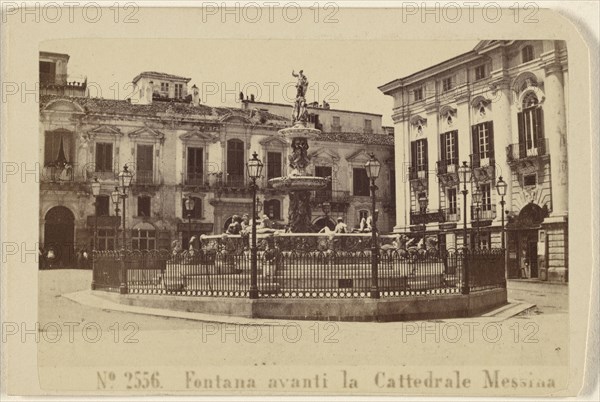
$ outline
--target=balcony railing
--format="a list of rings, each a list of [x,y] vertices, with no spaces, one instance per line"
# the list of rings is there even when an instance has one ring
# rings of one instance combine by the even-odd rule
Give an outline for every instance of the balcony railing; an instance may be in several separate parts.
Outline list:
[[[133,179],[136,185],[149,185],[154,184],[154,176],[153,171],[137,170],[134,175]]]
[[[489,166],[494,166],[495,162],[494,157],[491,153],[485,154],[476,153],[470,155],[471,165],[473,169],[479,168],[483,168]]]
[[[496,211],[493,205],[489,205],[491,206],[480,207],[479,214],[477,213],[477,209],[473,206],[471,206],[471,221],[476,222],[477,220],[481,221],[485,221],[494,220],[496,217]]]
[[[458,159],[454,159],[450,160],[443,160],[437,161],[437,173],[438,175],[449,174],[455,174],[457,173],[458,165]]]
[[[203,173],[185,173],[185,172],[182,174],[183,178],[183,184],[189,186],[204,186],[206,185]]]
[[[313,201],[316,203],[328,202],[337,203],[349,203],[350,199],[350,191],[330,190],[320,190],[313,192]]]
[[[413,211],[410,212],[410,225],[416,225],[425,224],[435,222],[443,222],[444,218],[442,209],[441,210],[429,212]]]
[[[534,141],[530,142],[512,144],[507,147],[507,158],[509,162],[529,158],[534,158],[543,156],[548,155],[548,138],[539,138]]]
[[[243,175],[236,175],[228,174],[226,179],[225,186],[225,187],[236,188],[241,188],[246,187],[246,177]]]
[[[417,167],[412,166],[410,167],[409,168],[409,180],[413,180],[426,179],[428,176],[427,166],[423,166]]]
[[[461,213],[460,208],[456,207],[452,208],[441,209],[443,216],[443,222],[457,222],[461,220]]]

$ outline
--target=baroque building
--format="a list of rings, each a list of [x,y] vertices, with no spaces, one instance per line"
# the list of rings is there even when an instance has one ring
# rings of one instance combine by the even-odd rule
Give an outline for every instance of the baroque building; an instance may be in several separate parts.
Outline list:
[[[135,87],[131,99],[117,100],[88,97],[86,87],[87,80],[72,83],[59,77],[66,76],[69,55],[41,52],[40,57],[40,76],[45,73],[40,90],[40,244],[42,248],[53,247],[58,255],[57,265],[72,265],[77,250],[92,249],[95,231],[98,249],[110,249],[122,246],[122,204],[113,205],[110,195],[118,184],[118,174],[125,164],[135,174],[124,209],[127,245],[134,249],[169,249],[173,240],[181,240],[185,245],[191,235],[224,233],[233,216],[251,212],[252,200],[245,163],[255,150],[265,165],[258,198],[260,214],[269,216],[275,227],[283,228],[288,217],[289,196],[268,186],[268,179],[287,175],[288,144],[277,134],[279,129],[290,126],[291,106],[242,101],[239,108],[208,106],[200,103],[200,93],[195,85],[188,89],[189,78],[152,71],[139,73],[133,80]],[[393,139],[389,128],[381,128],[381,115],[332,110],[314,105],[310,108],[312,125],[323,130],[320,137],[310,144],[311,174],[332,177],[331,186],[314,194],[311,220],[315,227],[333,226],[336,218],[342,217],[350,227],[357,226],[361,218],[370,213],[369,183],[364,167],[369,152],[374,152],[383,165],[378,184],[379,227],[383,231],[391,231],[394,221],[394,186]],[[196,200],[192,213],[185,211],[184,199],[189,196]],[[96,179],[100,182],[100,195],[92,196],[91,185]],[[329,123],[319,122],[317,115]]]
[[[463,219],[465,211],[468,227],[467,246],[501,247],[502,224],[501,199],[495,188],[500,176],[508,183],[505,207],[508,278],[538,278],[542,280],[568,281],[568,224],[567,117],[568,72],[566,44],[562,41],[547,40],[533,41],[486,40],[479,43],[473,50],[403,78],[398,79],[378,87],[384,94],[392,96],[394,101],[396,184],[396,219],[395,232],[416,232],[436,237],[440,247],[453,248],[463,247]],[[463,160],[471,167],[473,174],[465,205],[457,172]],[[476,188],[482,195],[479,207],[473,206],[471,196]]]

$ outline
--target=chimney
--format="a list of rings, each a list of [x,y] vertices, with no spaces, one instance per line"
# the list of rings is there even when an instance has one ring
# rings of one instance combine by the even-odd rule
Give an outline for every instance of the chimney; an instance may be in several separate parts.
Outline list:
[[[199,94],[199,90],[197,86],[194,84],[192,87],[192,104],[195,106],[199,106],[200,102]]]
[[[250,102],[255,102],[255,98],[254,94],[251,94],[250,97]]]

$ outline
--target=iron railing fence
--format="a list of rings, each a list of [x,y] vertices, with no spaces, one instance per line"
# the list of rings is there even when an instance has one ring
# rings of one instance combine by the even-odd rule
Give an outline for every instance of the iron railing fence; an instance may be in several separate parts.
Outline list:
[[[212,243],[212,247],[193,252],[147,251],[95,251],[92,258],[95,288],[112,291],[118,290],[125,275],[127,293],[172,294],[194,296],[248,297],[251,279],[251,257],[246,238],[238,236],[220,242]],[[366,236],[349,235],[336,238],[313,235],[302,239],[303,245],[290,238],[260,238],[257,270],[259,297],[294,298],[351,298],[370,297],[372,284],[371,248]],[[378,256],[378,287],[382,297],[392,297],[452,293],[460,293],[463,288],[465,265],[469,267],[469,289],[474,291],[493,288],[505,287],[504,249],[452,251],[413,247],[399,248],[382,236]]]

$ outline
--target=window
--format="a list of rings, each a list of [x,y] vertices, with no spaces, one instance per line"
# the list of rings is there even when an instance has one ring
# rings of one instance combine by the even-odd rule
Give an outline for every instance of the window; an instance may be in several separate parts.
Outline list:
[[[356,196],[370,196],[370,186],[368,177],[365,168],[353,168],[353,194]]]
[[[282,176],[282,154],[279,152],[267,152],[267,179],[275,178]]]
[[[543,113],[542,109],[539,105],[537,96],[533,93],[529,93],[524,99],[522,104],[523,108],[522,112],[519,112],[518,117],[519,145],[520,157],[531,156],[537,155],[538,148],[542,148],[544,144],[541,140],[544,136]]]
[[[115,250],[115,229],[98,229],[97,234],[97,244],[98,250]]]
[[[479,160],[487,158],[493,158],[494,154],[493,139],[493,126],[491,121],[472,126],[472,131],[473,151],[478,159],[472,163],[477,164]],[[476,164],[474,167],[478,167]]]
[[[267,216],[271,219],[276,220],[281,220],[281,205],[280,201],[276,199],[272,199],[264,202],[264,211]]]
[[[491,192],[491,183],[487,183],[480,186],[480,190],[482,194],[482,211],[489,211],[492,209]]]
[[[155,249],[156,243],[156,230],[143,230],[137,229],[139,230],[134,229],[132,235],[132,248],[138,250],[150,250]]]
[[[421,87],[418,88],[413,90],[414,101],[419,101],[423,99],[423,88]]]
[[[446,92],[452,89],[452,78],[450,77],[443,79],[442,84],[442,91],[445,92]]]
[[[368,217],[370,215],[368,210],[360,210],[358,211],[359,213],[358,220],[359,222],[363,220],[361,219],[365,219],[365,221]]]
[[[140,216],[147,217],[151,216],[151,198],[147,196],[139,196],[137,199],[137,216]]]
[[[62,129],[52,131],[46,131],[45,136],[44,161],[46,165],[58,162],[71,163],[74,161],[74,136],[72,132]]]
[[[534,48],[530,45],[523,47],[521,51],[522,59],[522,63],[526,63],[533,60],[534,58],[533,49]]]
[[[411,143],[411,164],[413,169],[417,171],[426,171],[428,167],[427,146],[427,139],[420,139]]]
[[[177,100],[178,99],[182,98],[183,94],[183,84],[175,84],[175,91],[174,96]]]
[[[108,216],[109,214],[110,199],[109,196],[105,195],[100,195],[96,197],[95,204],[95,212],[96,216]]]
[[[39,64],[40,84],[54,84],[56,80],[56,65],[54,62],[50,62],[40,61]]]
[[[525,187],[529,187],[536,186],[537,182],[537,178],[536,174],[529,174],[524,176],[523,177],[523,186]]]
[[[203,168],[203,156],[204,151],[203,148],[197,147],[187,147],[187,177],[186,184],[191,185],[202,185],[204,181]]]
[[[188,217],[188,212],[185,205],[185,199],[186,198],[182,199],[182,218],[189,219],[189,218],[194,219],[203,219],[202,212],[203,207],[202,202],[202,198],[196,197],[191,197],[194,201],[194,209],[192,210],[190,215]]]
[[[458,164],[458,133],[456,129],[454,131],[443,133],[440,136],[441,152],[442,160],[446,162],[447,165],[454,165]]]
[[[136,183],[141,184],[147,184],[152,183],[153,179],[153,145],[147,145],[137,144],[136,167],[135,171],[134,176]]]
[[[369,119],[364,119],[364,129],[365,133],[372,133],[372,121]]]
[[[167,83],[161,82],[161,92],[167,92],[168,94],[169,90],[169,83]]]
[[[332,119],[332,127],[334,131],[338,131],[341,129],[340,118],[339,116],[333,116]]]
[[[448,213],[451,214],[457,214],[457,193],[456,188],[451,188],[447,190],[447,203]]]
[[[113,164],[112,160],[113,156],[113,143],[104,143],[100,142],[95,144],[96,161],[95,172],[112,172]]]
[[[230,186],[239,187],[243,186],[245,182],[244,177],[244,166],[245,162],[244,153],[244,142],[237,139],[232,139],[227,141],[227,184]]]
[[[480,80],[486,77],[486,72],[485,65],[482,65],[475,68],[475,80]]]

